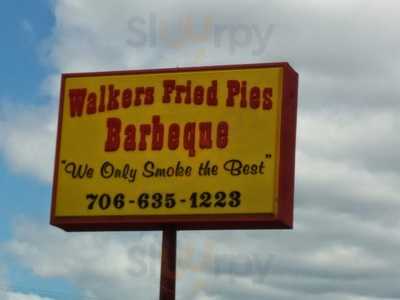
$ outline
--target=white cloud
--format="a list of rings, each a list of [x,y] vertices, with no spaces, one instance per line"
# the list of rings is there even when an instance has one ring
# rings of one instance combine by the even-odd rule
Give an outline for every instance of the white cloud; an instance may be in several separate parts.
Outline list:
[[[13,291],[8,282],[6,279],[6,268],[0,263],[0,299],[5,300],[55,300],[50,298],[44,297],[42,297],[32,293],[22,293]]]
[[[295,229],[291,231],[199,232],[180,233],[178,291],[178,299],[219,300],[231,299],[384,300],[400,298],[398,285],[400,261],[396,251],[400,246],[398,213],[399,209],[399,118],[399,40],[398,1],[373,2],[369,1],[306,1],[287,4],[281,1],[250,1],[234,4],[230,1],[205,1],[193,3],[177,1],[156,2],[59,0],[54,2],[56,24],[42,60],[50,60],[56,71],[43,82],[43,91],[52,98],[47,108],[27,107],[18,108],[18,117],[10,117],[6,112],[16,107],[5,107],[0,118],[0,148],[14,170],[36,176],[48,182],[51,178],[57,98],[60,72],[108,70],[269,61],[289,61],[300,73],[299,119],[296,185]],[[114,299],[113,292],[118,289],[121,299],[126,299],[133,294],[142,299],[153,299],[157,296],[159,259],[159,236],[155,234],[68,234],[26,221],[16,225],[15,235],[7,248],[26,266],[42,277],[65,277],[96,300]],[[169,48],[158,34],[156,45],[150,46],[151,31],[146,31],[147,44],[142,47],[133,47],[129,40],[137,37],[132,29],[132,18],[141,17],[145,27],[139,29],[148,30],[152,17],[168,29],[177,28],[188,15],[198,23],[210,16],[215,25],[251,25],[265,31],[274,26],[261,55],[255,57],[252,51],[260,44],[253,34],[247,48],[233,43],[241,37],[226,32],[219,47],[211,42],[193,41],[193,36],[182,38],[182,47]],[[203,27],[197,23],[196,30]]]
[[[3,101],[0,105],[0,149],[14,171],[18,173],[32,175],[46,182],[50,182],[52,175],[52,167],[54,155],[55,135],[54,109],[46,107],[24,106],[20,106],[13,104],[9,101]]]
[[[35,295],[31,294],[27,294],[11,292],[7,292],[1,297],[6,297],[1,299],[8,300],[52,300],[52,299],[45,297],[45,298]],[[0,293],[1,295],[1,291]]]
[[[46,50],[42,54],[42,61],[49,62],[56,71],[43,81],[42,90],[53,99],[45,121],[42,113],[33,108],[29,123],[11,119],[5,126],[16,128],[3,146],[3,151],[17,170],[24,170],[30,174],[36,174],[47,181],[51,178],[52,168],[49,157],[53,157],[54,131],[38,130],[36,124],[54,128],[56,116],[55,104],[58,100],[60,72],[67,72],[144,68],[153,67],[254,62],[277,60],[289,60],[300,73],[300,122],[306,116],[306,123],[317,129],[320,125],[329,126],[341,120],[331,113],[328,125],[324,115],[312,110],[306,114],[308,108],[320,108],[340,114],[340,107],[347,110],[346,121],[352,130],[346,133],[330,132],[339,147],[342,143],[352,151],[353,144],[343,139],[352,139],[352,133],[359,134],[367,124],[373,131],[369,136],[369,154],[376,153],[372,157],[361,155],[364,160],[373,161],[389,143],[396,140],[391,138],[399,124],[393,118],[396,114],[391,110],[394,105],[399,108],[397,99],[400,94],[396,84],[399,74],[394,71],[393,65],[398,54],[392,51],[400,44],[393,37],[397,34],[396,19],[392,7],[358,1],[322,4],[314,1],[286,5],[279,1],[260,2],[255,0],[245,4],[232,5],[227,1],[203,1],[201,5],[184,3],[177,1],[144,3],[121,0],[114,4],[96,1],[58,1],[53,2],[56,22],[52,35],[46,42]],[[247,26],[253,30],[246,45],[241,44],[241,26]],[[351,120],[352,112],[368,110],[361,120]],[[219,45],[215,41],[215,28],[223,27]],[[182,47],[168,47],[168,39],[176,39]],[[379,120],[379,116],[389,116],[397,127],[388,128],[390,120]],[[252,52],[265,41],[265,48],[258,56]],[[129,41],[141,38],[144,33],[143,45],[133,45]],[[195,39],[198,33],[207,32],[207,41]],[[43,149],[44,155],[32,155],[29,149]],[[357,157],[363,149],[359,146],[350,159]],[[264,41],[254,33],[255,28],[266,37]],[[23,140],[28,140],[28,147],[20,147]],[[210,17],[210,28],[206,30],[204,25]],[[391,160],[397,159],[397,152],[392,151]],[[385,132],[378,132],[378,121]],[[190,19],[195,26],[184,25]],[[393,166],[387,158],[384,165]],[[177,32],[175,36],[169,36],[167,32]],[[376,112],[369,110],[369,106],[376,107]],[[383,139],[376,144],[377,135]],[[380,28],[385,28],[385,34],[381,34]],[[38,161],[43,162],[41,167],[37,167]],[[387,1],[397,7],[397,2]],[[344,131],[349,128],[338,127]],[[387,85],[391,85],[392,89],[388,90]],[[370,25],[373,18],[374,26]]]
[[[97,233],[98,234],[85,233],[73,234],[62,232],[60,230],[19,219],[15,227],[15,238],[5,245],[6,249],[39,276],[47,278],[52,277],[61,277],[70,281],[82,290],[89,299],[115,299],[116,292],[121,299],[127,299],[133,294],[142,299],[153,299],[157,293],[158,285],[160,251],[157,242],[156,235],[145,235],[141,233],[124,235]]]

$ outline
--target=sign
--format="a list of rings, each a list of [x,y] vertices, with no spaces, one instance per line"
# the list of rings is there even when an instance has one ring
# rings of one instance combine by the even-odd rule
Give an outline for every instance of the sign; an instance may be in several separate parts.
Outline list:
[[[258,228],[292,228],[293,219],[294,169],[298,74],[286,63],[259,64],[166,69],[92,73],[63,74],[62,78],[52,203],[51,224],[67,230],[157,230],[173,224],[178,229],[235,229]]]

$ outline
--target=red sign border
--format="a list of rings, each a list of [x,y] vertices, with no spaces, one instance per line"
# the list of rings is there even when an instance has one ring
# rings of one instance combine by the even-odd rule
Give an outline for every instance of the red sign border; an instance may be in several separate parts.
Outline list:
[[[64,73],[61,78],[60,101],[54,173],[50,224],[68,231],[109,231],[140,230],[161,230],[167,226],[173,226],[178,230],[242,229],[293,229],[293,211],[296,133],[298,82],[298,73],[286,62],[272,63],[205,66],[197,67],[150,69],[100,72],[70,73]],[[64,102],[65,78],[92,76],[102,76],[136,74],[168,73],[202,71],[209,70],[230,70],[264,68],[273,68],[280,67],[284,69],[281,120],[280,153],[278,198],[278,209],[277,214],[237,214],[215,215],[178,215],[158,216],[154,215],[148,216],[94,216],[72,217],[56,217],[55,212],[55,207],[58,178],[58,165],[60,149],[61,130]]]

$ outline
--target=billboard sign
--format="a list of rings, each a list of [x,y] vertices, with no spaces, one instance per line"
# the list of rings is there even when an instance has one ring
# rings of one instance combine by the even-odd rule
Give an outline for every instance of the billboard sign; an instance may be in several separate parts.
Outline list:
[[[286,63],[259,64],[106,72],[62,74],[58,132],[54,175],[51,223],[66,230],[155,230],[167,225],[175,225],[177,229],[291,228],[293,223],[294,170],[297,102],[297,73]]]

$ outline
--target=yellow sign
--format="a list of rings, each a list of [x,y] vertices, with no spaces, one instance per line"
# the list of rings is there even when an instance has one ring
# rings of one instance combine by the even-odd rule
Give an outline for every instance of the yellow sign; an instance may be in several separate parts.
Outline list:
[[[173,69],[75,74],[63,74],[53,195],[52,223],[66,229],[79,230],[98,228],[112,229],[126,227],[135,229],[135,224],[151,228],[159,227],[164,223],[179,225],[180,216],[186,223],[182,228],[195,228],[196,219],[201,220],[201,228],[207,228],[206,219],[211,220],[211,228],[230,227],[225,225],[216,226],[219,216],[231,216],[235,221],[239,217],[266,216],[270,223],[279,217],[280,205],[287,206],[292,199],[281,200],[281,180],[293,186],[295,117],[297,98],[297,74],[286,64],[272,64]],[[291,143],[289,151],[283,151],[282,142]],[[292,171],[288,173],[282,167],[285,163]],[[145,220],[155,220],[155,225]],[[284,109],[291,102],[291,109]],[[281,179],[283,175],[293,177]]]

